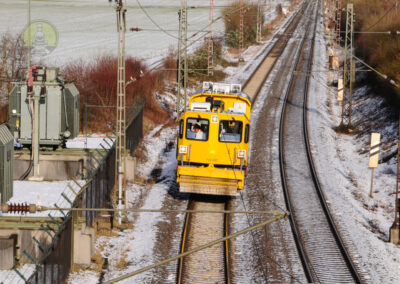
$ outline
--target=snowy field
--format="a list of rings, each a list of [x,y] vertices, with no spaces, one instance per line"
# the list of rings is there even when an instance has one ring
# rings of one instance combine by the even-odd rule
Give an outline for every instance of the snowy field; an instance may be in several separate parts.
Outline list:
[[[117,39],[116,14],[112,5],[106,0],[31,0],[31,20],[45,20],[54,25],[58,32],[59,40],[57,48],[43,60],[46,64],[57,65],[62,65],[72,60],[94,58],[102,54],[117,54]],[[127,0],[127,29],[139,27],[144,30],[139,32],[127,32],[126,39],[126,53],[131,56],[146,59],[159,58],[166,54],[169,48],[177,48],[178,28],[178,11],[181,1],[177,0],[166,1],[162,2],[153,0]],[[28,6],[28,0],[0,0],[0,34],[4,32],[21,33],[27,24]],[[188,0],[188,34],[189,38],[196,32],[205,28],[209,23],[209,0]],[[265,7],[266,23],[275,16],[271,8],[281,2],[287,6],[287,1],[268,1],[269,6]],[[233,1],[225,0],[215,0],[214,19],[220,16],[222,9]],[[218,19],[213,25],[214,33],[222,34],[224,28],[223,21]],[[190,40],[206,35],[200,32],[199,35]]]

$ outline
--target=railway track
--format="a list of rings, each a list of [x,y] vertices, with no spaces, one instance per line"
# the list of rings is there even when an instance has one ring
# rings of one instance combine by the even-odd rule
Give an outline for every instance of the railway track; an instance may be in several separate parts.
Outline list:
[[[185,257],[179,260],[178,268],[177,283],[231,283],[231,279],[229,255],[229,242],[226,241]],[[182,238],[181,249],[181,253],[223,237],[229,234],[229,217],[227,214],[207,213],[191,213],[186,216]],[[203,201],[190,199],[188,207],[192,210],[227,210],[229,205],[229,199],[223,198],[204,197]]]
[[[217,245],[186,257],[180,260],[178,264],[177,278],[177,283],[232,283],[231,267],[230,260],[231,256],[229,250],[230,245],[227,241],[226,243]],[[181,253],[203,244],[222,237],[229,234],[229,217],[223,214],[187,214],[185,221],[181,244]],[[266,53],[264,57],[244,86],[244,91],[250,95],[252,102],[255,101],[265,82],[284,51],[290,39],[289,34],[293,34],[297,28],[308,6],[308,2],[306,0],[299,9],[297,13],[287,25],[282,35],[276,35],[276,40]],[[189,199],[189,209],[208,210],[222,210],[232,205],[227,201],[209,202],[195,200]]]
[[[331,216],[314,167],[308,139],[307,118],[307,100],[309,76],[297,76],[293,73],[286,93],[281,117],[279,133],[279,149],[281,176],[287,206],[291,214],[290,219],[294,236],[303,265],[306,276],[309,282],[349,283],[362,283],[361,278],[350,257]],[[314,8],[314,19],[308,30],[307,36],[303,38],[302,46],[296,61],[296,70],[306,72],[311,70],[317,16],[319,1],[317,1]]]
[[[246,81],[243,85],[243,91],[250,96],[252,103],[254,103],[264,84],[271,72],[274,68],[277,62],[281,56],[290,39],[288,35],[293,34],[306,10],[308,1],[304,1],[299,9],[296,14],[287,26],[283,33],[279,33],[274,36],[274,42],[270,49],[266,53],[263,60],[260,62],[250,77]]]

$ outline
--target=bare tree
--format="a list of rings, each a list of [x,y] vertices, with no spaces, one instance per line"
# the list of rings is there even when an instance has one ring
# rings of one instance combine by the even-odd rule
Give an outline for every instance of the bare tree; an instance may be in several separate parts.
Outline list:
[[[24,46],[24,42],[22,34],[14,35],[8,32],[5,33],[0,36],[0,56],[1,60],[0,67],[0,104],[7,97],[12,88],[12,82],[17,81],[24,78],[26,71],[27,58],[26,54],[26,50]]]

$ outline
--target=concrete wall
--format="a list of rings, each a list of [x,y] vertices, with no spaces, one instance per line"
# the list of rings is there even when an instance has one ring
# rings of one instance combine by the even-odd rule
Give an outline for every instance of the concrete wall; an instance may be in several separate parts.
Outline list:
[[[23,252],[25,250],[36,260],[40,259],[43,255],[38,246],[31,237],[35,237],[44,247],[50,244],[51,240],[47,233],[42,230],[30,229],[0,229],[0,269],[11,269],[14,265],[15,258],[18,258],[20,263],[31,263],[31,261],[27,258]],[[73,243],[74,249],[74,264],[83,264],[90,265],[92,256],[94,252],[95,230],[92,228],[87,227],[83,224],[82,226],[77,226],[74,230],[74,239]]]
[[[74,248],[74,264],[80,264],[91,265],[91,258],[94,252],[95,231],[93,228],[87,227],[83,224],[81,229],[74,229],[74,240],[73,244]]]
[[[13,251],[15,247],[15,257],[17,257],[21,263],[30,263],[29,259],[22,253],[25,249],[30,255],[36,259],[38,259],[43,255],[36,244],[31,237],[35,236],[37,240],[43,244],[49,245],[50,241],[50,238],[47,233],[41,230],[14,229],[0,229],[0,238],[7,239],[15,235],[15,243],[13,243]],[[11,261],[8,257],[6,261]]]
[[[85,162],[88,156],[80,155],[40,155],[39,174],[43,176],[45,180],[69,180],[72,178],[77,178],[77,172],[82,170]],[[30,158],[28,154],[24,154],[22,155],[15,155],[14,166],[14,172],[13,176],[14,180],[18,180],[25,172],[29,168]],[[34,170],[32,170],[29,176],[31,176]]]
[[[14,238],[0,238],[0,270],[5,270],[10,269],[14,266],[15,256],[15,246],[14,242],[15,242]]]

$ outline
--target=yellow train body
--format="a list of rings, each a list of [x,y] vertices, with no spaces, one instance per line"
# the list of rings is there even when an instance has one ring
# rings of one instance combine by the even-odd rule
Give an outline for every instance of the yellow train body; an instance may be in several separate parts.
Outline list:
[[[250,132],[250,121],[251,103],[247,95],[240,91],[240,85],[234,84],[225,84],[204,82],[202,91],[191,97],[187,111],[180,117],[177,156],[178,165],[177,170],[177,181],[180,186],[180,191],[192,193],[237,196],[237,191],[243,189],[245,176],[248,160],[248,148]]]

